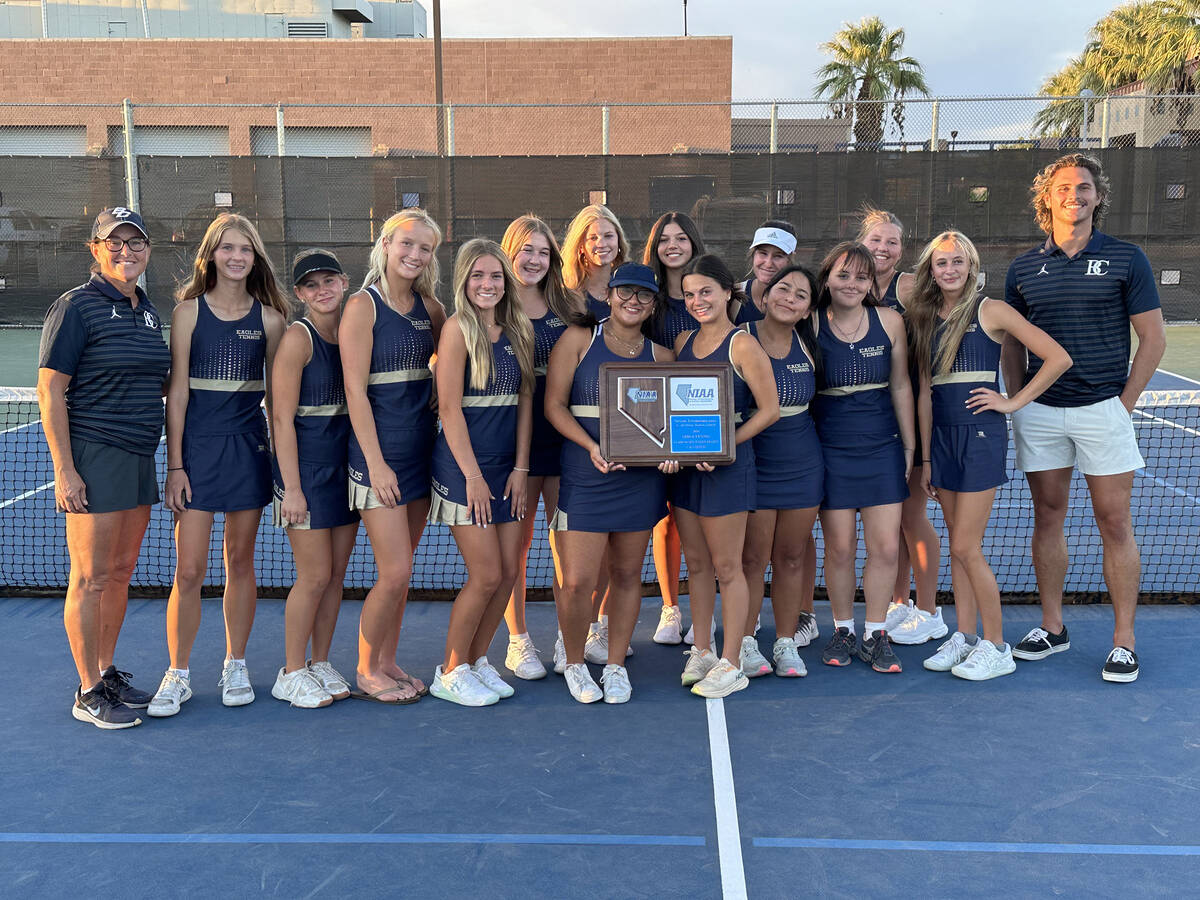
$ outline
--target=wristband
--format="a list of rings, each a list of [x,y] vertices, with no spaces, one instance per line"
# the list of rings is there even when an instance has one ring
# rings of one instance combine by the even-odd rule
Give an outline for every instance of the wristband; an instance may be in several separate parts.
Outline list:
[[[168,467],[166,471],[168,472],[175,471],[180,471],[184,469],[185,468],[181,466],[179,467]]]
[[[483,478],[482,473],[470,476],[465,476],[466,480],[473,480]]]
[[[512,471],[528,473],[530,468],[526,467],[516,467],[514,466]]]

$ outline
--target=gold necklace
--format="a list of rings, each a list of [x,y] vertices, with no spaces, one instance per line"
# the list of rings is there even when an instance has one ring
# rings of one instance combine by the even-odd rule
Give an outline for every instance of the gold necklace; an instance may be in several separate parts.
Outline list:
[[[645,341],[644,335],[639,342],[635,344],[625,341],[614,333],[606,329],[605,335],[624,347],[627,354],[632,358],[642,351]]]
[[[829,322],[834,329],[849,346],[853,350],[858,340],[851,337],[857,333],[867,315],[867,309],[864,305],[860,318],[853,329],[847,334],[837,323],[832,308],[829,312]]]

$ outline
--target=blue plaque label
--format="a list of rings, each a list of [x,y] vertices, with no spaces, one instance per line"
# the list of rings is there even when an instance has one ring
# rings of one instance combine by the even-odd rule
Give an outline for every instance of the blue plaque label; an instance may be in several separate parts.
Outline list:
[[[717,415],[674,414],[670,416],[670,453],[720,454],[723,450],[721,417]]]

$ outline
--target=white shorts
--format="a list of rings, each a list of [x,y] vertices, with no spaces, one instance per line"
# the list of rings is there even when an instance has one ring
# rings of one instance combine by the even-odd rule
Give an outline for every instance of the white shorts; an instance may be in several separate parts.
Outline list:
[[[1117,396],[1097,403],[1080,407],[1054,407],[1032,402],[1012,415],[1012,420],[1017,468],[1025,472],[1044,471],[1077,466],[1082,474],[1099,476],[1121,474],[1143,468],[1145,464],[1138,448],[1131,417]]]

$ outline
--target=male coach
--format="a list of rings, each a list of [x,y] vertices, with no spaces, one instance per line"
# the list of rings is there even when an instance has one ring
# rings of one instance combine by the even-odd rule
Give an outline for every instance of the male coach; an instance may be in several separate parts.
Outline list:
[[[1037,223],[1048,236],[1044,244],[1019,256],[1008,268],[1004,299],[1068,350],[1074,363],[1040,398],[1012,416],[1017,466],[1026,473],[1034,504],[1035,522],[1031,548],[1042,608],[1042,623],[1013,648],[1014,657],[1033,661],[1069,649],[1069,637],[1062,618],[1062,596],[1068,558],[1064,527],[1073,467],[1085,476],[1103,546],[1103,572],[1115,616],[1113,647],[1101,672],[1106,681],[1131,682],[1139,676],[1133,628],[1140,581],[1140,557],[1131,522],[1131,499],[1134,471],[1144,466],[1130,419],[1137,399],[1157,367],[1165,348],[1165,330],[1153,272],[1145,253],[1136,245],[1107,236],[1096,229],[1109,206],[1110,186],[1096,158],[1078,153],[1061,157],[1041,171],[1031,187]],[[1002,366],[1010,395],[1038,370],[1042,362],[1014,340],[1005,338]],[[1138,348],[1130,365],[1130,325],[1138,336]]]

